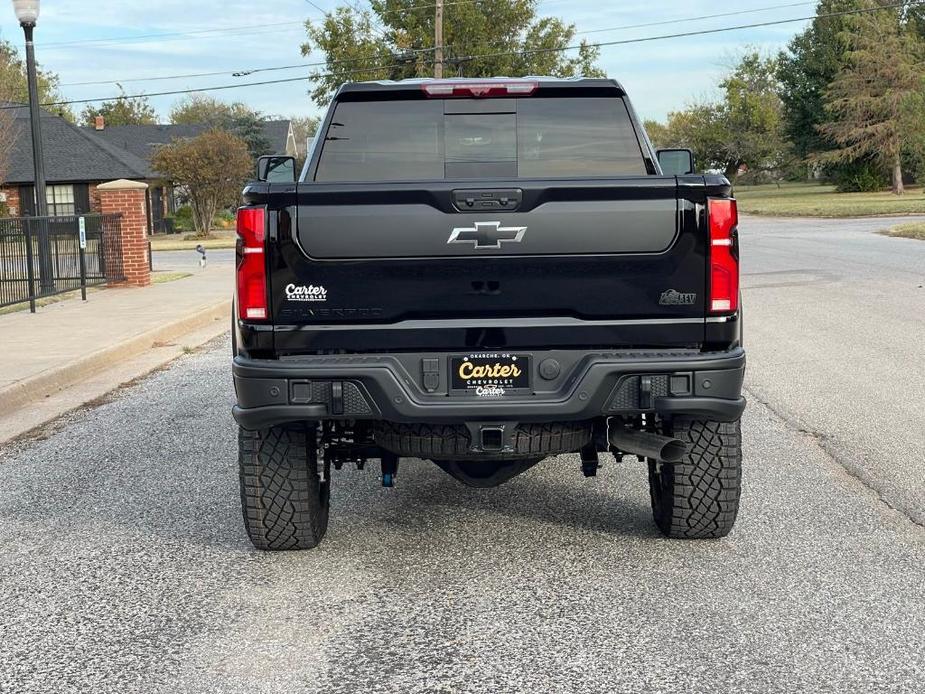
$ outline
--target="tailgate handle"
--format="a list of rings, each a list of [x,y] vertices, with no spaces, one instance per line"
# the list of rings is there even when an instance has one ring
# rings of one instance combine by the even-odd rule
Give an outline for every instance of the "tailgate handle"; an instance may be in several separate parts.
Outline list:
[[[460,212],[481,211],[514,211],[518,209],[522,201],[523,193],[522,189],[465,189],[452,191],[454,207]]]

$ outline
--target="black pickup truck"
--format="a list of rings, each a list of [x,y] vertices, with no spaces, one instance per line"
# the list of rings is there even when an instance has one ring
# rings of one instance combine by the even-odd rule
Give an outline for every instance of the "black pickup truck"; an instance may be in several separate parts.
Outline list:
[[[326,532],[332,470],[378,460],[383,486],[393,485],[401,458],[429,459],[468,486],[493,487],[551,456],[570,453],[546,464],[579,468],[587,478],[596,475],[601,453],[647,462],[654,522],[666,536],[682,538],[722,538],[733,526],[740,496],[742,387],[745,364],[742,342],[736,205],[725,177],[695,174],[687,150],[654,150],[621,85],[610,79],[420,80],[347,84],[336,94],[300,177],[287,157],[265,158],[239,209],[233,369],[239,437],[241,494],[246,529],[255,546],[265,549],[313,548]]]

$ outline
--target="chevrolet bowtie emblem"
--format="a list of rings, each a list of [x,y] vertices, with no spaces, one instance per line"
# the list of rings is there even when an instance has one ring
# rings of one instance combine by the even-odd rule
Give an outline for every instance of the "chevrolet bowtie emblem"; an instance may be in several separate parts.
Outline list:
[[[500,249],[502,243],[507,242],[517,243],[521,242],[527,227],[502,227],[500,222],[494,221],[492,222],[475,222],[473,227],[460,227],[454,228],[447,242],[448,244],[461,243],[472,243],[476,249]]]

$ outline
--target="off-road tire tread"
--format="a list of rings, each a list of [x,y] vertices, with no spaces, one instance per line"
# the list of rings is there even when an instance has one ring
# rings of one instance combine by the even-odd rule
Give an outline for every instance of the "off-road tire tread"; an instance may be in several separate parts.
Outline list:
[[[724,422],[683,418],[675,418],[667,433],[687,443],[689,448],[682,461],[677,463],[649,463],[649,477],[653,514],[657,526],[667,537],[696,539],[725,537],[731,530],[737,515],[741,492],[742,456],[740,421]]]
[[[470,437],[468,429],[463,425],[417,424],[404,424],[378,421],[374,428],[374,437],[378,445],[401,456],[433,459],[452,460],[480,457],[488,457],[500,459],[515,459],[538,456],[544,456],[577,451],[590,441],[591,432],[590,425],[586,422],[542,423],[521,423],[513,434],[513,451],[504,453],[476,454],[470,451]]]
[[[275,427],[258,431],[239,430],[239,463],[241,500],[245,527],[254,546],[264,550],[293,550],[314,548],[321,541],[327,528],[329,501],[328,484],[322,482],[318,473],[314,436],[305,426]]]

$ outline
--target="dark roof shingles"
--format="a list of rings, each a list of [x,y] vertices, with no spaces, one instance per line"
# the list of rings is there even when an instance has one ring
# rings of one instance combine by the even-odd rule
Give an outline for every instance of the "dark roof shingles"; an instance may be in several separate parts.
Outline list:
[[[137,157],[148,160],[156,146],[167,144],[175,140],[194,137],[206,131],[207,125],[178,125],[158,124],[156,125],[138,125],[110,126],[101,131],[86,128],[99,138],[105,140],[114,146],[128,151]],[[290,125],[290,120],[264,121],[263,133],[274,153],[285,153]]]
[[[78,127],[53,114],[42,110],[42,135],[44,143],[45,176],[48,182],[106,181],[123,178],[132,179],[149,179],[158,178],[149,163],[153,148],[178,139],[194,137],[207,129],[202,125],[135,125],[108,127],[101,131],[86,127]],[[33,183],[34,177],[29,110],[24,104],[0,104],[9,107],[13,117],[14,142],[10,155],[10,164],[5,184]],[[274,152],[285,153],[290,125],[289,120],[265,121],[264,134]]]
[[[58,116],[42,111],[41,118],[45,171],[47,182],[109,181],[122,178],[133,179],[145,179],[153,176],[146,161],[130,152],[122,150],[99,138],[91,131],[74,126]],[[31,137],[31,125],[28,106],[8,104],[13,117],[14,141],[10,152],[9,167],[5,182],[13,184],[34,182],[34,174]]]

